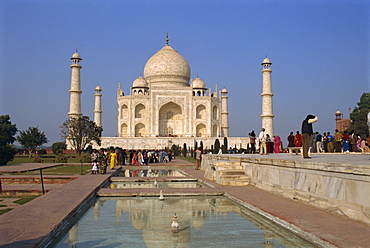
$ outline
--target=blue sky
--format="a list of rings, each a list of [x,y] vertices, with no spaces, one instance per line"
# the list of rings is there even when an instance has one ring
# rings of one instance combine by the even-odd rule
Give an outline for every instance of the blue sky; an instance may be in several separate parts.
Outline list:
[[[257,131],[261,129],[261,63],[267,54],[272,63],[272,80],[275,132],[285,139],[289,132],[300,130],[301,123],[308,113],[318,115],[319,121],[314,124],[314,130],[320,132],[335,131],[335,111],[340,110],[348,118],[348,109],[356,107],[363,92],[370,92],[369,71],[369,4],[365,1],[293,1],[283,0],[239,1],[235,0],[225,1],[193,0],[183,1],[55,1],[3,0],[0,4],[0,114],[9,114],[12,121],[21,131],[35,125],[45,132],[51,144],[61,140],[59,126],[68,118],[71,56],[77,49],[83,59],[81,64],[82,112],[93,120],[95,86],[99,84],[103,90],[102,104],[104,136],[117,136],[117,113],[116,92],[118,82],[126,95],[134,79],[142,73],[146,61],[164,46],[167,32],[169,33],[170,44],[190,63],[192,78],[199,76],[213,92],[217,84],[221,90],[225,86],[229,93],[229,114],[230,136],[246,136],[253,129]]]

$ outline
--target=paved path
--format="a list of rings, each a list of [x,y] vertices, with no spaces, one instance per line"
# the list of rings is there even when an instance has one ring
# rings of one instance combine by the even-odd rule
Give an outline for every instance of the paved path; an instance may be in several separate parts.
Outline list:
[[[178,166],[184,165],[184,171],[196,178],[203,180],[215,186],[214,193],[223,192],[235,197],[272,215],[278,217],[307,231],[338,247],[370,247],[370,225],[357,221],[310,206],[273,194],[251,186],[238,187],[232,186],[221,186],[203,178],[204,172],[200,170],[194,170],[189,162],[179,160],[174,160]],[[36,247],[50,232],[54,235],[53,231],[72,214],[78,212],[83,201],[92,197],[98,191],[100,186],[111,174],[95,175],[87,174],[59,188],[52,190],[46,194],[1,216],[0,217],[0,247],[10,247],[23,248]],[[369,165],[370,161],[368,155],[327,155],[326,162],[338,163],[342,162]],[[300,156],[282,154],[262,156],[265,158],[301,160]],[[325,161],[325,155],[312,155],[314,160],[320,160]],[[183,193],[195,191],[194,189],[180,189]],[[201,192],[208,191],[204,188],[195,190]],[[247,156],[261,156],[259,155],[243,155]],[[179,189],[170,189],[174,191],[179,191]],[[145,189],[139,190],[144,193]]]

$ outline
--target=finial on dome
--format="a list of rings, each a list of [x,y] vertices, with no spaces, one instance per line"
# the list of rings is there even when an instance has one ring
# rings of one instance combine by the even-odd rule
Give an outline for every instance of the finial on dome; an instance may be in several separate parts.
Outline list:
[[[168,31],[166,34],[166,45],[170,44],[169,43],[168,33]]]

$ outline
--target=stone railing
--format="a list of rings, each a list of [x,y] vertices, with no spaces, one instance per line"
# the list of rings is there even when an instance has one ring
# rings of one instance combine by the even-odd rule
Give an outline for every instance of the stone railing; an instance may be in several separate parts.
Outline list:
[[[230,155],[204,155],[202,162],[202,170],[205,170],[205,177],[211,180],[215,180],[216,175],[215,170],[218,161],[228,161],[239,162],[244,169],[246,174],[250,179],[250,184],[261,189],[295,200],[301,201],[314,206],[347,216],[350,218],[370,223],[370,165],[359,165],[336,163],[328,163],[309,161],[301,161],[278,159],[261,158]]]

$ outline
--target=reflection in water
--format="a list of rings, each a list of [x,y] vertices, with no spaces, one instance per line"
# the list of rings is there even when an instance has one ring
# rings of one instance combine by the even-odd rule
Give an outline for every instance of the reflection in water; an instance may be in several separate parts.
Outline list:
[[[185,177],[185,175],[180,172],[178,171],[180,170],[166,169],[152,169],[148,168],[150,169],[124,169],[120,172],[118,176],[123,177]]]
[[[156,198],[120,198],[99,198],[92,209],[88,211],[59,243],[55,247],[229,247],[315,247],[285,230],[280,228],[247,209],[240,207],[224,197],[199,197],[193,198],[167,197],[164,201],[160,201]],[[179,228],[178,232],[172,232],[171,225],[175,212],[178,218]]]
[[[150,181],[142,182],[122,181],[114,181],[109,184],[109,188],[204,188],[208,187],[196,181],[159,181],[156,183]]]

